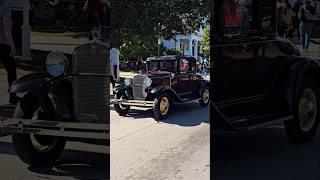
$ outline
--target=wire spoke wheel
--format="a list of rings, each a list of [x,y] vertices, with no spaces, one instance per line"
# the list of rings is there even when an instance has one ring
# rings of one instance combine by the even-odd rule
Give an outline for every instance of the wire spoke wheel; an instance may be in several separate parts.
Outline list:
[[[303,92],[299,102],[299,107],[298,112],[299,110],[299,115],[300,125],[303,131],[307,132],[311,130],[312,126],[313,127],[316,120],[317,110],[317,99],[315,94],[312,89],[308,88],[303,91]]]
[[[170,104],[169,103],[169,99],[167,97],[163,97],[160,102],[160,112],[162,115],[166,115],[168,112]]]
[[[210,94],[208,89],[205,89],[203,93],[203,96],[202,96],[204,103],[208,103],[210,98],[210,95],[208,94]]]

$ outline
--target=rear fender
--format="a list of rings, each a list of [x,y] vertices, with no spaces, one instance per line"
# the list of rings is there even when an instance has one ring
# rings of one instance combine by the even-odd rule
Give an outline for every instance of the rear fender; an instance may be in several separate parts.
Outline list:
[[[282,77],[280,77],[281,81],[279,81],[279,84],[283,84],[281,85],[286,87],[282,90],[285,91],[281,94],[285,93],[285,97],[287,109],[291,115],[294,111],[294,109],[293,105],[294,105],[297,98],[298,90],[302,81],[305,76],[309,76],[314,77],[320,82],[320,64],[310,59],[302,57],[298,57],[291,60],[289,62],[285,67],[282,72]]]
[[[201,97],[201,95],[202,95],[205,88],[205,87],[209,87],[210,89],[210,82],[206,80],[201,80],[200,83],[200,87],[198,93],[199,93],[199,97]]]

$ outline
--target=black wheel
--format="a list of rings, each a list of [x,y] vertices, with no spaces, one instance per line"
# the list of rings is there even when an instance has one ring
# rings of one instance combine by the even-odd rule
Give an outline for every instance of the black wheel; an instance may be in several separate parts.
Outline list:
[[[205,107],[209,104],[210,100],[210,90],[208,86],[207,85],[204,89],[203,93],[202,91],[201,99],[199,101],[200,106]]]
[[[59,137],[45,136],[30,134],[15,133],[12,137],[13,145],[16,152],[20,159],[26,163],[30,165],[51,165],[55,163],[55,162],[63,152],[66,142],[64,139]],[[33,96],[27,94],[18,104],[15,110],[14,115],[15,118],[36,119],[46,120],[47,119],[42,112],[42,110]]]
[[[295,100],[293,105],[294,109],[293,119],[285,122],[285,126],[286,132],[289,138],[294,142],[306,142],[312,139],[317,131],[319,123],[319,106],[320,104],[319,87],[316,81],[312,78],[309,77],[302,80],[302,83],[298,90],[297,99]]]
[[[123,105],[119,104],[115,104],[114,107],[116,111],[120,116],[124,116],[127,115],[130,109],[130,106]],[[121,99],[119,100],[125,99],[129,99],[125,97],[124,96],[118,97],[118,95],[115,95],[115,99]]]
[[[155,105],[153,110],[154,112],[154,117],[157,121],[162,120],[168,117],[170,110],[172,104],[170,96],[166,93],[162,93],[155,98],[154,103]]]

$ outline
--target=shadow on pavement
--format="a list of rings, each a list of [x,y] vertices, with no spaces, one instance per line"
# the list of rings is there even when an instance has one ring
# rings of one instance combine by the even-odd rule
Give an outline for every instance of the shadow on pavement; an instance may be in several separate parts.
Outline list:
[[[210,111],[209,107],[205,107],[205,108],[200,106],[199,103],[191,102],[192,103],[178,104],[174,104],[168,117],[160,122],[164,123],[173,124],[174,124],[182,126],[197,126],[201,124],[202,123],[209,123],[210,121]],[[153,118],[153,110],[151,109],[145,110],[141,110],[131,109],[127,115],[126,117],[128,117],[132,118],[136,120],[141,120],[145,118]],[[113,106],[111,106],[110,109],[111,111],[115,111]]]
[[[12,145],[12,143],[6,142],[0,142],[0,148],[1,146],[0,150],[0,154],[15,155],[16,155],[15,151]]]
[[[30,166],[28,169],[33,172],[44,175],[44,176],[48,175],[57,176],[65,176],[72,177],[76,179],[109,179],[110,172],[109,171],[110,169],[109,164],[110,160],[110,156],[105,154],[85,152],[72,150],[66,150],[62,156],[53,167],[37,166]]]
[[[284,179],[299,180],[303,179],[310,180],[315,180],[320,179],[320,173],[319,169],[320,165],[320,136],[319,132],[313,141],[303,144],[292,144],[286,136],[285,131],[282,127],[269,127],[271,128],[258,129],[247,133],[241,132],[233,132],[215,131],[213,135],[213,145],[210,153],[213,155],[212,164],[213,169],[212,173],[213,179],[226,180],[231,180],[235,179],[240,180],[257,180]]]

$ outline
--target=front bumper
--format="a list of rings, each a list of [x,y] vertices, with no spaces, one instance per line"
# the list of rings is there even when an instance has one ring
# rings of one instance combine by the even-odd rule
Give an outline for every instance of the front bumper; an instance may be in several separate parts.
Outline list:
[[[145,107],[149,108],[153,108],[155,105],[154,106],[154,101],[149,101],[133,100],[117,99],[113,99],[112,101],[111,99],[111,104],[116,104],[130,106]]]

